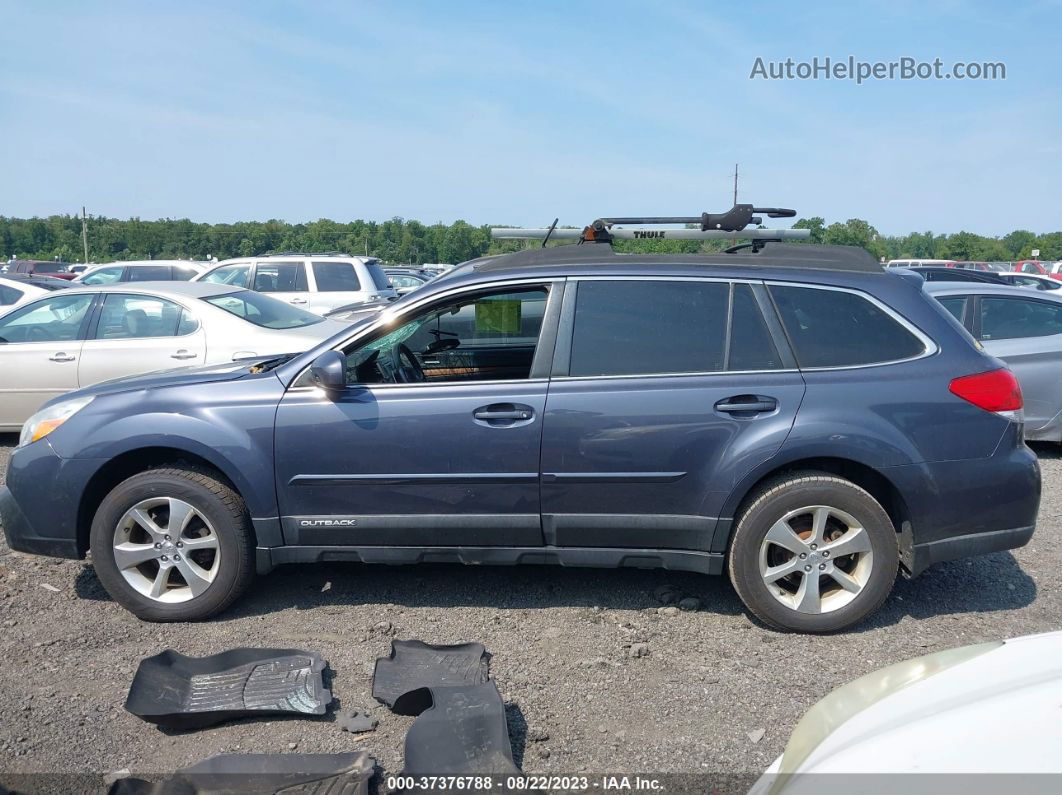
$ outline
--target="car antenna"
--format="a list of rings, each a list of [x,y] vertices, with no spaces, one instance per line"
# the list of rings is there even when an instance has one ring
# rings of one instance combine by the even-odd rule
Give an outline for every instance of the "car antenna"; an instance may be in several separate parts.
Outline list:
[[[556,217],[548,229],[542,241],[541,247],[545,248],[547,244],[550,237],[556,228],[559,221],[559,217]]]
[[[660,239],[683,240],[701,240],[739,237],[758,242],[809,239],[812,232],[808,229],[745,229],[751,225],[762,225],[761,215],[776,218],[795,217],[796,210],[771,207],[757,208],[750,204],[736,204],[724,213],[703,213],[699,216],[637,217],[617,217],[599,218],[582,229],[557,229],[557,220],[549,228],[529,228],[507,227],[490,229],[494,239],[541,239],[544,243],[551,239],[575,240],[579,243],[611,243],[616,240]],[[679,229],[647,229],[643,226],[680,225],[684,227]]]

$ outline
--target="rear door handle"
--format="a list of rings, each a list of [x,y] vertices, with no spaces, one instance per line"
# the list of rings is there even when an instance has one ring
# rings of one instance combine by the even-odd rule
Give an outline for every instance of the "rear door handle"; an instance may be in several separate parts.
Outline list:
[[[290,303],[295,304],[306,304],[308,300],[301,298],[292,298],[294,299],[290,299]]]
[[[197,357],[197,354],[189,351],[185,349],[179,349],[176,353],[171,355],[171,358],[177,359],[179,360],[192,359]]]
[[[770,397],[751,395],[741,395],[722,400],[716,403],[714,407],[717,411],[729,413],[756,412],[765,412],[774,411],[777,407],[777,400]]]
[[[64,352],[59,352],[48,358],[50,361],[57,362],[67,362],[74,361],[76,357],[72,355],[67,354]]]

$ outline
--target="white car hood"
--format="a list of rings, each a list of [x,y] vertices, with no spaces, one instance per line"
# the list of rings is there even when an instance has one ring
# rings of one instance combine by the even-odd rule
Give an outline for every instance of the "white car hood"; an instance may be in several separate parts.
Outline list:
[[[822,781],[803,773],[1062,773],[1062,631],[1010,640],[991,650],[902,687],[848,718],[818,743],[788,781],[773,781],[784,759],[780,756],[754,788],[753,793],[822,793]],[[895,790],[896,779],[882,779],[882,791]]]

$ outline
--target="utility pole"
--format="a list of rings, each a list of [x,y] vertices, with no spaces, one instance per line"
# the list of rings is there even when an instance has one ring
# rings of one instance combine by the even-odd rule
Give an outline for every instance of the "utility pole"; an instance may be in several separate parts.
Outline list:
[[[738,188],[738,164],[735,163],[734,173],[733,194],[733,204],[737,206]],[[737,245],[737,237],[736,236],[731,240],[731,245]]]
[[[82,235],[84,255],[84,262],[87,266],[89,259],[87,233],[86,210],[85,206],[82,207]]]

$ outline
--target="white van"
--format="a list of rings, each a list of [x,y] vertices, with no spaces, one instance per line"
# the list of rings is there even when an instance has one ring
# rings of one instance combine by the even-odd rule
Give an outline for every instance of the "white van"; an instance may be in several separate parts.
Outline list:
[[[242,287],[264,293],[321,316],[341,306],[369,301],[397,299],[397,294],[376,258],[326,254],[286,253],[227,260],[197,276],[194,280]]]

